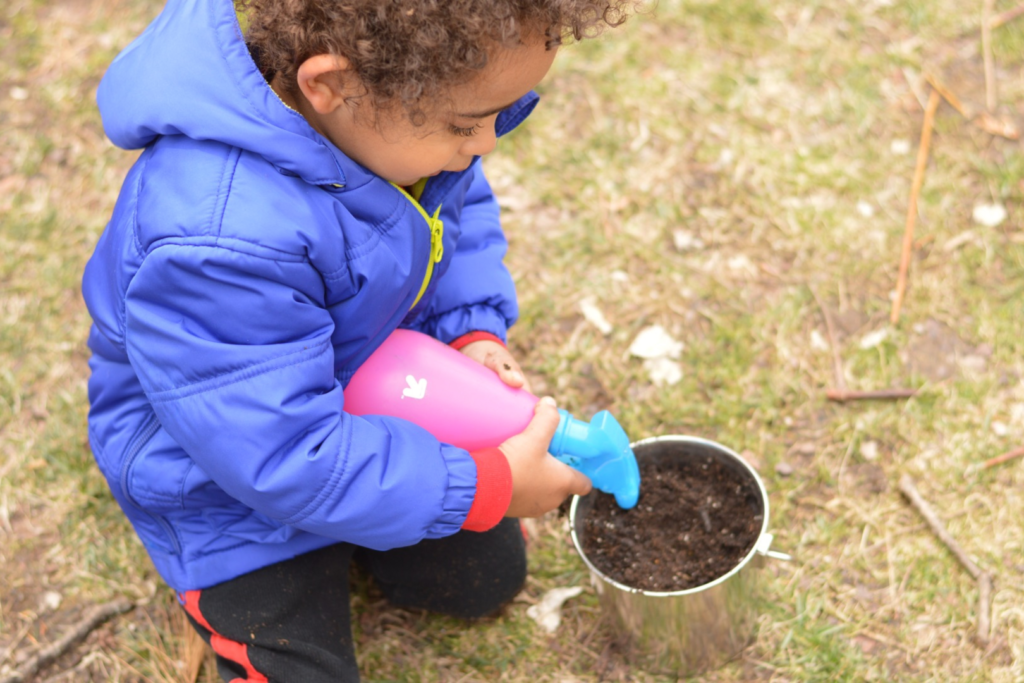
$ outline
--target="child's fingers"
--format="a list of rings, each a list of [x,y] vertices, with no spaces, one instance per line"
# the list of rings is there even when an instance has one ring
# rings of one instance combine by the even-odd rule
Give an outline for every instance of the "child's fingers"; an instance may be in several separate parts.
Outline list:
[[[523,372],[508,350],[500,344],[489,340],[480,340],[469,344],[461,349],[461,352],[497,374],[503,383],[514,388],[523,388],[529,391],[530,387]]]
[[[560,419],[555,400],[550,397],[544,397],[535,405],[534,416],[522,434],[529,439],[541,445],[546,449],[553,437],[558,426]]]
[[[592,482],[587,476],[576,470],[566,465],[571,474],[568,489],[569,495],[575,495],[584,496],[590,493],[592,489]]]
[[[520,388],[526,386],[526,379],[518,364],[506,349],[502,348],[488,355],[485,365],[497,373],[502,381],[506,384],[515,388]]]

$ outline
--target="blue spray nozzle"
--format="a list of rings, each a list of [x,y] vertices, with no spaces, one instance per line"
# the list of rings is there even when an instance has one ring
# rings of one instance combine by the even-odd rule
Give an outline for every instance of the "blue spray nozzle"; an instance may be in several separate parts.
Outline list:
[[[560,422],[550,445],[549,450],[553,456],[588,476],[595,487],[604,492],[613,494],[621,508],[630,509],[636,505],[639,495],[640,476],[638,466],[627,436],[615,418],[607,411],[599,411],[589,423],[577,419],[564,410],[560,409]]]

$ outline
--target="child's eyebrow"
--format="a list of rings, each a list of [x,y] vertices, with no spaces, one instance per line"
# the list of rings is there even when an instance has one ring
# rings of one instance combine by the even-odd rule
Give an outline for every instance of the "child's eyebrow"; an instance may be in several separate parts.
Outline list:
[[[485,118],[501,112],[512,106],[517,100],[505,105],[481,112],[463,113],[457,113],[457,117],[470,118]]]

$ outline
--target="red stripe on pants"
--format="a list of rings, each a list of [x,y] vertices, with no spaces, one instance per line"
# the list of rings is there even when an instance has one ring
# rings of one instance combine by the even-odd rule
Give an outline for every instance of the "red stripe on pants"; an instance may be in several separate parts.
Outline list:
[[[243,667],[246,672],[246,679],[235,679],[230,683],[268,683],[268,679],[254,668],[248,656],[247,645],[224,637],[214,630],[199,610],[199,601],[201,590],[185,591],[183,594],[185,611],[197,622],[211,633],[210,645],[216,654]]]

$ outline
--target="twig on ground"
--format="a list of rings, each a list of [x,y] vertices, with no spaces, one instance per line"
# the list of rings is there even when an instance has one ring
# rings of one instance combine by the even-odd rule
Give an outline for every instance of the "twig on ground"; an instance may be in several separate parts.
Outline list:
[[[830,314],[818,295],[814,287],[809,285],[809,289],[823,316],[832,357],[836,385],[839,391],[846,392],[846,386],[843,368],[835,333],[833,321]]]
[[[989,28],[993,30],[998,28],[1007,23],[1019,17],[1024,16],[1024,4],[1023,4],[1015,8],[1011,9],[989,18],[988,23]]]
[[[923,182],[928,159],[935,114],[942,97],[936,89],[932,89],[929,98],[925,112],[918,155],[908,208],[895,297],[893,302],[890,320],[895,325],[898,321],[903,298],[906,290],[907,278],[912,251],[914,228],[916,220],[918,199]]]
[[[973,107],[961,101],[957,95],[943,82],[933,74],[927,73],[923,76],[929,84],[959,113],[977,127],[990,134],[1013,140],[1020,139],[1020,132],[1012,121],[1004,117],[998,117],[986,110],[975,112]]]
[[[1007,452],[1001,455],[997,456],[985,461],[981,466],[980,469],[987,469],[1014,459],[1024,456],[1024,446]]]
[[[915,396],[919,390],[908,388],[892,388],[887,389],[868,391],[829,389],[826,393],[827,398],[832,401],[841,402],[856,400],[887,400],[909,398]]]
[[[979,643],[986,646],[989,643],[991,630],[990,613],[990,608],[992,589],[992,578],[989,573],[984,572],[977,578],[979,589],[978,608],[979,612],[978,616],[977,635]]]
[[[847,390],[841,357],[839,353],[833,321],[831,315],[821,300],[813,286],[807,285],[824,318],[829,344],[831,350],[835,380],[837,388],[827,389],[825,394],[829,400],[840,402],[855,400],[890,399],[910,398],[917,393],[916,389],[896,388],[871,391]]]
[[[973,117],[973,112],[969,111],[959,98],[945,83],[938,79],[938,77],[931,73],[925,73],[924,77],[929,84],[959,113],[965,118],[969,120]]]
[[[991,17],[994,4],[994,0],[983,0],[983,19],[981,29],[986,101],[986,107],[989,112],[994,112],[998,105],[994,72],[994,61],[991,43]]]
[[[940,518],[928,502],[921,496],[910,475],[903,475],[899,481],[899,489],[925,520],[934,534],[950,551],[979,584],[978,626],[977,637],[980,644],[987,644],[990,636],[990,604],[992,588],[992,579],[990,574],[978,567],[949,533]]]
[[[1012,121],[1007,118],[995,116],[986,111],[982,111],[971,120],[974,124],[987,133],[1013,140],[1018,140],[1020,137],[1020,132]]]
[[[72,628],[54,643],[42,649],[28,660],[12,674],[5,678],[0,683],[21,683],[31,678],[41,669],[61,656],[76,643],[100,625],[112,617],[125,613],[134,607],[134,603],[126,599],[119,599],[93,608]]]

